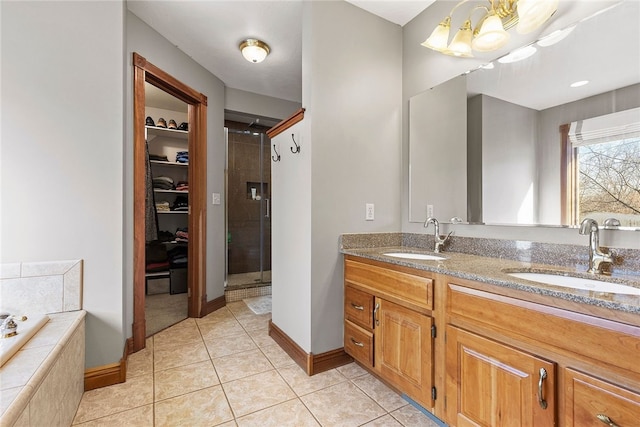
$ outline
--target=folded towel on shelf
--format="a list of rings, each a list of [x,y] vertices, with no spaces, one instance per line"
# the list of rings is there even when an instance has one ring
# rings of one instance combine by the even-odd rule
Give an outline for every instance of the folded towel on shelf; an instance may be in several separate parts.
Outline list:
[[[158,211],[167,212],[171,210],[169,202],[165,201],[161,202],[156,202],[155,204],[157,212]]]
[[[169,177],[165,176],[162,176],[158,177],[154,177],[152,180],[153,188],[160,189],[170,190],[175,188],[173,179]]]
[[[189,161],[189,156],[188,151],[178,151],[176,154],[176,162],[181,163],[188,163]]]
[[[175,189],[178,191],[188,191],[189,189],[189,187],[188,182],[184,181],[180,181],[176,184]]]
[[[168,162],[168,157],[165,155],[149,154],[149,159],[151,160],[160,161],[164,161]]]
[[[188,200],[186,196],[177,196],[171,208],[172,211],[188,211]]]

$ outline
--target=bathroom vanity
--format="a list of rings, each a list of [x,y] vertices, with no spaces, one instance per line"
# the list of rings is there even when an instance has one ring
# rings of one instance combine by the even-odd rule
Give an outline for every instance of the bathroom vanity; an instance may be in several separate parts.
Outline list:
[[[443,253],[444,260],[423,260],[386,256],[391,252],[409,252],[409,247],[344,249],[345,311],[344,349],[360,364],[452,426],[501,425],[536,426],[636,426],[640,417],[640,295],[623,294],[566,288],[524,280],[510,275],[514,271],[546,271],[551,268],[554,273],[575,273],[574,269],[458,253]],[[640,284],[635,278],[614,280],[636,292]]]

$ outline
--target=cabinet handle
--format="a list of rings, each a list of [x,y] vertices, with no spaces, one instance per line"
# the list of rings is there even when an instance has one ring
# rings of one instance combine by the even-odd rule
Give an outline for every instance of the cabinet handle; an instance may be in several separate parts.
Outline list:
[[[373,314],[374,314],[375,325],[378,326],[379,326],[378,311],[380,307],[380,304],[378,303],[376,303]]]
[[[364,307],[362,305],[358,305],[352,302],[351,304],[354,309],[362,311],[364,310]]]
[[[597,414],[596,416],[602,423],[606,424],[611,427],[620,427],[610,419],[607,415],[603,414]]]
[[[350,337],[351,341],[354,345],[361,347],[364,347],[364,344],[355,340],[352,336],[351,338]]]
[[[542,409],[546,409],[548,405],[547,406],[547,402],[543,397],[543,382],[547,377],[547,372],[544,368],[540,368],[539,374],[538,389],[538,402],[540,406]]]

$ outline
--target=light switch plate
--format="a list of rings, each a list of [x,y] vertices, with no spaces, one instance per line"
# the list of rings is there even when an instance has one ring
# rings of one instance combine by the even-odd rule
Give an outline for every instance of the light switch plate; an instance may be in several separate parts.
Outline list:
[[[213,205],[220,205],[221,203],[221,197],[220,193],[212,193],[212,201]]]

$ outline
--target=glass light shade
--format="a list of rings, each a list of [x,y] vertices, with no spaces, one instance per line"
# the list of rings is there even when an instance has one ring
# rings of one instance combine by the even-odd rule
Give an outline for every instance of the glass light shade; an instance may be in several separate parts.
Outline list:
[[[472,40],[472,48],[477,51],[482,52],[494,51],[504,46],[509,41],[510,35],[504,29],[501,19],[494,14],[490,14],[484,21],[477,36]]]
[[[531,32],[539,27],[550,18],[557,9],[559,0],[518,0],[517,9],[519,20],[516,29],[519,34],[526,34]]]
[[[247,39],[241,43],[239,47],[241,51],[244,58],[248,61],[254,63],[258,63],[263,61],[269,53],[270,49],[268,45],[260,40],[252,39]]]
[[[447,47],[450,29],[450,24],[451,18],[447,17],[441,22],[438,25],[433,31],[429,38],[428,38],[420,45],[440,52],[444,51]]]
[[[466,20],[463,25],[456,34],[453,39],[451,43],[448,47],[443,53],[454,56],[461,57],[473,57],[471,44],[473,36],[473,33],[471,27],[471,20]]]

